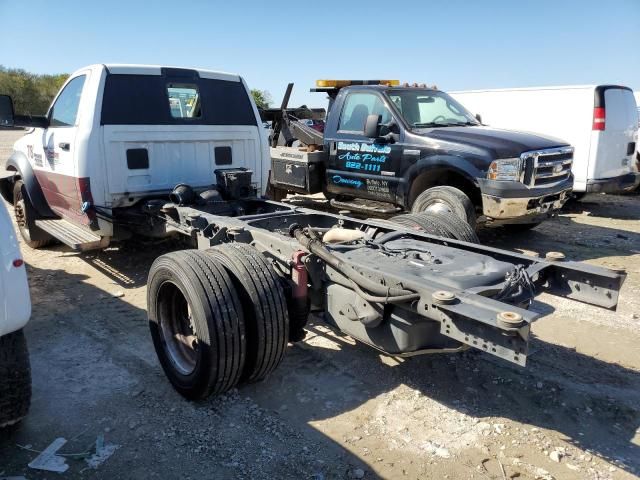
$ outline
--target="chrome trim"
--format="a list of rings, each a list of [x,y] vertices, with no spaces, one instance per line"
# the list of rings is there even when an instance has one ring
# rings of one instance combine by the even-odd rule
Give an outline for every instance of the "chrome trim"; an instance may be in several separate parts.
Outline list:
[[[538,165],[539,166],[545,167],[557,165],[558,162],[550,161],[548,162],[539,162]],[[562,163],[562,165],[571,164],[572,162],[572,160],[563,160]]]
[[[504,198],[486,194],[482,194],[483,214],[491,221],[505,221],[522,220],[528,217],[532,217],[549,214],[560,209],[569,198],[572,190],[573,189],[569,188],[557,193],[534,197],[512,198]]]
[[[563,176],[571,170],[567,170],[563,169],[561,172],[541,173],[537,173],[535,178],[538,179],[543,178],[541,179],[548,178],[553,178]]]
[[[520,182],[530,187],[535,187],[537,179],[558,178],[558,181],[554,183],[545,183],[544,186],[552,186],[565,180],[570,175],[573,158],[574,148],[570,146],[565,147],[560,147],[523,152],[520,156],[521,164]],[[538,173],[538,168],[547,168],[561,164],[562,168],[560,172]],[[552,160],[540,160],[542,158],[554,155],[562,155],[565,154],[573,154],[571,159]],[[530,176],[529,181],[525,182],[529,173]],[[528,165],[531,160],[533,162],[531,166]],[[565,168],[566,164],[570,167]]]

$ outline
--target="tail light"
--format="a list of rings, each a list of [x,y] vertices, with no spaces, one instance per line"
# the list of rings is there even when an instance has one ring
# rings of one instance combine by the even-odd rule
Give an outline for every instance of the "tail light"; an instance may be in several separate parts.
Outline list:
[[[593,114],[593,123],[592,130],[597,131],[605,131],[605,107],[595,107]]]
[[[12,263],[13,267],[17,268],[21,267],[24,263],[24,262],[22,259],[18,258],[19,259],[14,259]]]

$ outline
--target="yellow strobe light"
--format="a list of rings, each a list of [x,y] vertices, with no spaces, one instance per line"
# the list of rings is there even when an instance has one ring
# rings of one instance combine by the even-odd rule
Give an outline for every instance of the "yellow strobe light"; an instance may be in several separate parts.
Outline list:
[[[397,86],[400,84],[399,80],[316,80],[316,86],[320,88],[339,88],[354,85],[376,85]]]

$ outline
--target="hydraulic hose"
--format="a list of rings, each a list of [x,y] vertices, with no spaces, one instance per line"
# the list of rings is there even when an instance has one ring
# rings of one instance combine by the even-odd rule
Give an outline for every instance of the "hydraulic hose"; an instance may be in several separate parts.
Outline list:
[[[407,297],[407,299],[402,298],[400,301],[408,301],[420,298],[417,293],[409,290],[398,288],[385,287],[363,276],[352,267],[330,252],[325,248],[321,241],[306,235],[301,227],[297,226],[293,226],[289,229],[300,244],[312,253],[316,255],[362,289],[371,292],[377,296],[375,303],[391,303],[397,297]]]

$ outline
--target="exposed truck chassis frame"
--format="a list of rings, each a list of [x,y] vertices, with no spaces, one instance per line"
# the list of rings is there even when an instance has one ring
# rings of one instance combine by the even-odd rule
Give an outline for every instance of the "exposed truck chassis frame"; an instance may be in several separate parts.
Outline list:
[[[229,241],[250,244],[271,261],[273,266],[291,291],[302,289],[313,311],[325,311],[325,320],[355,338],[391,355],[408,356],[425,353],[456,351],[472,347],[521,366],[526,362],[531,323],[542,315],[526,308],[537,293],[543,292],[610,309],[615,309],[620,288],[626,276],[623,270],[611,270],[570,261],[552,256],[545,259],[523,255],[495,248],[443,238],[373,220],[361,220],[265,200],[238,200],[224,203],[238,215],[219,214],[205,207],[168,205],[156,214],[164,222],[167,229],[189,236],[200,251]],[[319,236],[333,227],[353,231],[367,232],[364,240],[324,245]],[[301,267],[307,273],[302,277],[305,285],[295,285]],[[467,286],[455,285],[460,278]]]

